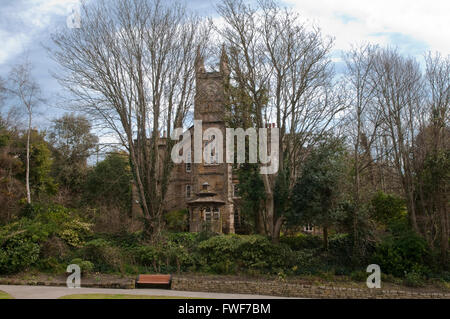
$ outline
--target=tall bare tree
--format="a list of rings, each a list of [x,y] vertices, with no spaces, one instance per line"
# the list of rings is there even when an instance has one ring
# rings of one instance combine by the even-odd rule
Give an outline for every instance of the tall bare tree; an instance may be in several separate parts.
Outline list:
[[[42,97],[41,90],[38,84],[31,75],[32,69],[31,63],[27,61],[23,63],[13,66],[10,72],[9,79],[9,86],[8,90],[14,99],[13,102],[18,108],[25,108],[27,115],[27,131],[26,154],[26,187],[27,203],[31,205],[30,174],[30,141],[32,125],[32,120],[33,112],[38,105],[44,101]]]
[[[247,92],[252,104],[250,108],[254,121],[253,126],[261,128],[269,122],[275,122],[280,131],[279,153],[280,157],[280,170],[286,176],[288,188],[292,188],[299,172],[305,145],[311,145],[332,125],[336,115],[343,107],[335,93],[332,81],[333,73],[331,62],[328,55],[331,49],[333,40],[322,37],[320,29],[314,27],[309,28],[294,11],[282,8],[275,1],[259,1],[255,7],[246,4],[241,0],[226,0],[218,6],[218,11],[225,23],[218,30],[226,44],[230,57],[232,83]],[[265,190],[265,217],[268,233],[274,241],[278,240],[281,227],[285,220],[285,207],[275,207],[274,192],[278,174],[263,174],[262,178]]]
[[[378,107],[381,113],[382,120],[381,128],[388,138],[389,145],[392,149],[393,161],[402,185],[406,200],[410,222],[413,229],[419,232],[416,215],[417,210],[415,196],[413,162],[413,147],[415,138],[422,124],[422,116],[426,113],[424,110],[423,77],[418,63],[415,59],[402,57],[395,49],[387,48],[378,50],[375,60],[372,81],[375,88]]]
[[[437,232],[440,236],[439,243],[442,260],[444,264],[448,263],[449,238],[450,236],[448,211],[449,177],[448,169],[450,145],[449,109],[450,103],[450,56],[443,57],[438,53],[433,54],[430,52],[425,55],[426,68],[425,73],[427,96],[428,115],[430,119],[427,127],[423,129],[421,133],[424,138],[421,151],[426,154],[421,159],[432,159],[432,161],[428,166],[434,165],[434,175],[440,175],[439,177],[431,179],[432,187],[432,196],[424,196],[422,176],[419,175],[418,190],[421,202],[427,202],[427,197],[433,202],[428,205],[423,204],[422,207],[429,211],[428,216],[437,217]],[[420,160],[420,164],[425,164]]]
[[[348,94],[350,107],[348,117],[348,126],[354,149],[353,152],[354,187],[353,196],[354,204],[353,229],[354,251],[358,252],[358,216],[361,206],[361,189],[362,185],[361,176],[365,170],[372,167],[373,161],[372,151],[373,146],[377,139],[378,128],[380,121],[380,113],[375,105],[375,87],[372,85],[371,78],[374,67],[375,58],[378,47],[369,44],[354,48],[344,54],[344,58],[347,67],[344,79],[348,89]],[[372,179],[374,178],[372,171]]]
[[[169,136],[172,130],[183,125],[186,114],[192,105],[195,70],[194,66],[197,46],[203,49],[208,40],[209,29],[201,20],[188,13],[183,6],[176,4],[169,5],[158,0],[116,0],[112,1],[101,1],[83,6],[81,10],[81,28],[60,30],[51,36],[56,49],[48,49],[64,71],[56,76],[75,98],[75,106],[80,108],[93,119],[97,120],[113,131],[117,137],[129,152],[135,182],[144,216],[145,230],[148,235],[158,235],[160,231],[161,219],[169,174],[173,163],[169,160],[172,143],[171,139],[160,139],[163,131]],[[165,148],[159,147],[165,143]]]

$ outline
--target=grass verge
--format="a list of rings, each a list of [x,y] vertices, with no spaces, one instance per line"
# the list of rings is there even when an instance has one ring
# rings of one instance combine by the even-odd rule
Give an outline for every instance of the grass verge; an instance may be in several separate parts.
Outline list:
[[[0,291],[0,299],[14,299],[12,296],[2,291]]]
[[[192,298],[172,296],[161,296],[143,295],[121,294],[74,294],[72,295],[68,295],[60,297],[59,299],[201,299],[199,298]]]

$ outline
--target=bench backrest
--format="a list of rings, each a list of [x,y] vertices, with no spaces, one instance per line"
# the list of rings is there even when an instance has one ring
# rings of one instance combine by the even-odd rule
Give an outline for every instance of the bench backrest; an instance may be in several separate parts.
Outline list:
[[[139,275],[138,278],[138,283],[154,283],[161,284],[170,283],[171,279],[171,275]]]

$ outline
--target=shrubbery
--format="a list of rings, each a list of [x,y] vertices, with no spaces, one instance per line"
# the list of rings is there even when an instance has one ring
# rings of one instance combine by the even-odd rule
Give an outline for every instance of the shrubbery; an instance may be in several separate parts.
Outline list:
[[[21,271],[34,264],[38,260],[40,248],[39,245],[33,242],[28,238],[22,235],[18,235],[10,238],[2,245],[2,249],[0,251],[0,273],[13,273]]]
[[[280,241],[280,242],[285,244],[289,246],[292,250],[313,249],[317,249],[323,246],[321,237],[314,235],[308,235],[300,233],[301,234],[299,234],[295,236],[281,236]]]
[[[124,259],[121,251],[118,247],[114,246],[108,241],[102,238],[99,238],[86,242],[84,246],[81,250],[81,255],[83,259],[92,262],[95,270],[101,272],[122,271]]]
[[[68,264],[78,264],[84,274],[94,271],[109,273],[138,273],[153,272],[157,273],[198,272],[220,274],[277,275],[280,279],[290,275],[318,275],[328,280],[335,275],[349,275],[353,280],[362,281],[367,277],[367,272],[355,268],[350,259],[352,251],[352,238],[345,234],[332,235],[329,239],[329,251],[324,250],[321,237],[311,235],[281,236],[279,245],[272,243],[268,238],[258,235],[219,235],[206,231],[198,233],[167,233],[156,242],[147,242],[140,232],[134,233],[100,234],[92,235],[88,223],[65,207],[35,207],[28,215],[0,229],[0,273],[13,273],[24,270],[28,267],[35,267],[41,271],[63,273]],[[387,226],[388,234],[378,243],[370,261],[380,265],[384,280],[398,283],[398,279],[409,286],[421,286],[435,269],[430,268],[430,251],[424,239],[410,230],[405,220],[398,217]]]
[[[82,258],[75,258],[69,263],[71,264],[75,264],[79,266],[82,274],[86,274],[92,272],[94,269],[94,265],[92,262],[85,260],[80,259]]]
[[[421,275],[427,275],[430,271],[428,264],[430,261],[430,250],[425,240],[411,230],[388,235],[377,247],[372,259],[373,263],[379,264],[384,273],[391,274],[398,277],[403,277],[409,273],[414,272]]]
[[[5,226],[0,229],[0,273],[14,273],[36,265],[39,269],[46,270],[62,269],[59,265],[69,247],[77,248],[83,245],[83,241],[90,231],[90,224],[84,221],[73,212],[61,206],[42,207],[44,206],[28,206],[27,216]]]

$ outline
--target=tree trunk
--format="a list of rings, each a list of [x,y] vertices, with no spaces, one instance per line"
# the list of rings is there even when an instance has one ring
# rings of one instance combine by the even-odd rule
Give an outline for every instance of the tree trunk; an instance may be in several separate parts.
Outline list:
[[[276,244],[278,244],[279,243],[281,228],[285,220],[286,219],[282,216],[280,217],[278,217],[275,223],[274,228],[274,232],[272,238],[272,242]]]
[[[267,174],[263,174],[262,177],[264,184],[265,192],[266,196],[265,201],[265,207],[267,218],[266,222],[268,235],[273,238],[274,230],[274,198],[270,180],[269,181],[269,177]]]
[[[31,198],[30,183],[29,179],[30,171],[30,146],[31,126],[31,121],[32,117],[31,116],[31,112],[29,112],[28,127],[27,137],[26,154],[26,183],[27,203],[31,205]]]
[[[445,207],[441,207],[440,211],[441,227],[441,254],[442,264],[447,267],[448,267],[448,260],[449,240],[448,222],[447,220],[448,218],[447,213]]]

